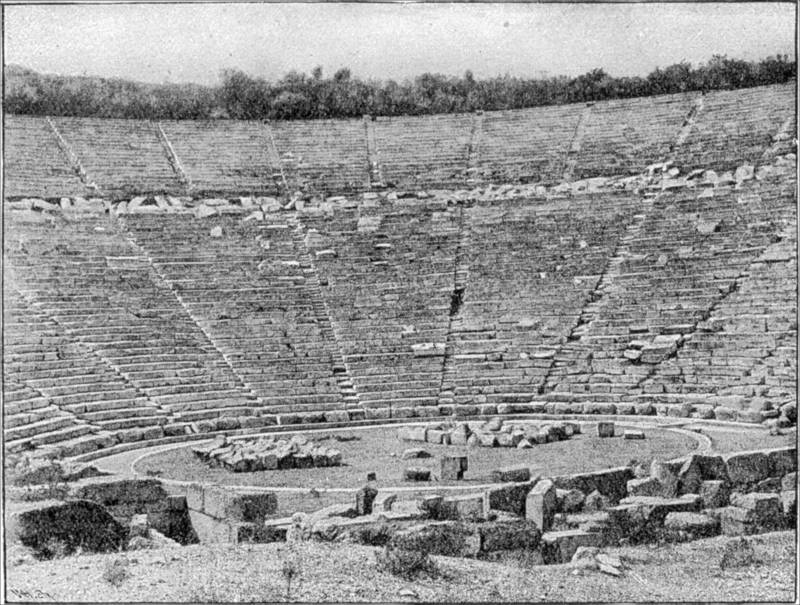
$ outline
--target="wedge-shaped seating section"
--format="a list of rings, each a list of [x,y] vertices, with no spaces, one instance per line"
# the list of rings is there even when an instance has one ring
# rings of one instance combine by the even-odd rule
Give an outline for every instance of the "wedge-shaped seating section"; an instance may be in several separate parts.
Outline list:
[[[87,174],[87,178],[92,181],[104,192],[117,193],[162,192],[180,191],[182,186],[168,159],[167,154],[152,122],[136,120],[82,118],[53,118],[54,123],[77,156]]]
[[[684,401],[698,379],[706,383],[696,388],[707,393],[721,386],[732,386],[731,377],[694,376],[694,368],[683,374],[684,350],[692,351],[706,338],[719,338],[719,334],[701,336],[713,317],[721,318],[755,269],[754,262],[766,251],[790,219],[795,196],[788,183],[776,194],[774,185],[753,182],[738,189],[718,189],[713,197],[692,192],[664,193],[657,197],[637,236],[628,240],[618,253],[619,261],[600,289],[594,315],[574,332],[571,340],[559,351],[547,385],[547,393],[565,393],[598,400],[636,399],[657,402]],[[773,356],[777,345],[769,340],[764,321],[752,323],[744,315],[741,326],[751,325],[767,356]],[[719,346],[717,363],[726,358],[725,347]],[[729,321],[735,325],[739,319],[731,317]]]
[[[466,273],[460,307],[453,315],[442,394],[460,404],[517,402],[528,401],[537,393],[557,350],[565,341],[606,268],[618,240],[635,209],[637,200],[634,196],[606,195],[544,202],[517,200],[477,205],[467,210],[459,267]]]
[[[208,417],[227,413],[232,409],[250,413],[257,408],[256,398],[245,389],[217,350],[181,305],[168,285],[160,280],[141,251],[125,239],[112,219],[102,215],[60,214],[57,223],[28,222],[25,217],[37,214],[17,212],[12,217],[7,236],[7,250],[19,286],[60,326],[71,340],[82,346],[72,353],[79,357],[84,349],[94,353],[111,371],[97,378],[98,367],[82,369],[79,373],[87,374],[86,392],[74,393],[75,384],[56,381],[49,385],[64,403],[75,404],[70,410],[98,426],[119,429],[147,426],[159,426],[167,422],[197,419],[192,414],[199,409]]]
[[[398,203],[357,209],[339,209],[328,216],[304,216],[308,245],[314,256],[323,290],[349,373],[352,377],[361,404],[367,408],[390,407],[413,407],[436,404],[441,380],[459,222],[457,209],[414,200],[412,204]]]
[[[228,192],[243,193],[276,193],[280,186],[280,168],[270,164],[268,151],[270,143],[267,128],[261,122],[228,120],[204,121],[161,121],[161,126],[192,186],[192,191],[198,194],[211,194]]]
[[[566,156],[585,106],[581,104],[574,104],[510,111],[487,112],[484,119],[475,177],[492,182],[552,183],[561,181]]]
[[[774,144],[774,137],[780,133],[785,137],[781,145],[776,146],[776,150],[786,152],[791,149],[791,140],[796,129],[792,120],[795,113],[795,83],[729,91],[713,91],[705,95],[703,109],[699,113],[685,143],[677,149],[676,160],[687,168],[712,168],[716,170],[734,170],[743,163],[758,164],[762,157]]]
[[[33,309],[16,291],[7,279],[4,298],[3,367],[3,385],[4,442],[8,451],[41,450],[83,442],[86,451],[99,447],[93,443],[100,430],[75,412],[72,404],[77,399],[97,397],[94,387],[98,387],[101,394],[107,386],[101,383],[104,377],[94,361],[86,359],[75,343],[64,337],[63,331],[41,311]]]
[[[5,196],[10,197],[26,196],[40,197],[81,196],[86,194],[86,188],[58,145],[57,139],[45,118],[10,115],[6,115],[4,119],[5,150],[4,157],[4,172]]]
[[[307,283],[310,267],[299,262],[298,242],[284,215],[268,216],[265,222],[243,221],[241,215],[226,215],[199,219],[185,215],[164,216],[142,215],[126,219],[130,232],[152,258],[154,265],[181,300],[190,314],[204,330],[269,412],[337,409],[344,406],[334,374],[335,342],[322,329],[319,309],[310,295]]]
[[[280,156],[284,173],[291,189],[331,192],[361,191],[367,186],[368,162],[364,125],[361,119],[347,120],[271,121],[270,126],[277,152]]]
[[[375,129],[379,160],[384,180],[387,185],[403,188],[444,187],[464,183],[466,179],[467,157],[473,122],[472,114],[456,114],[413,117],[376,117]]]
[[[796,401],[797,355],[797,262],[796,216],[791,184],[764,183],[760,188],[738,198],[740,203],[753,209],[748,229],[770,232],[772,241],[744,271],[734,291],[717,305],[705,320],[698,323],[696,331],[674,357],[663,362],[642,386],[645,391],[684,394],[698,397],[703,403],[736,401],[741,404],[765,399],[774,405],[787,401]]]
[[[616,100],[594,104],[582,128],[582,136],[579,142],[579,150],[575,155],[576,166],[574,178],[635,174],[643,172],[648,165],[667,157],[694,102],[695,94],[681,94],[643,98]]]

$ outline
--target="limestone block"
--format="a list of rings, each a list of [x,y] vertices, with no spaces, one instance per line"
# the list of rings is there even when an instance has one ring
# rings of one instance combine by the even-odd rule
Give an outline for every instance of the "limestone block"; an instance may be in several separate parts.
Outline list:
[[[628,496],[660,496],[662,492],[662,487],[661,483],[658,479],[651,477],[645,477],[647,478],[633,479],[627,482],[627,486]]]
[[[525,515],[526,503],[526,498],[538,479],[538,478],[522,483],[510,483],[488,489],[484,494],[487,509],[506,512],[521,516]]]
[[[464,474],[468,469],[468,461],[467,456],[454,455],[443,455],[441,459],[441,470],[440,479],[443,481],[447,481],[462,480]]]
[[[769,476],[776,477],[781,477],[791,472],[795,472],[797,468],[797,452],[796,447],[783,447],[781,448],[775,448],[763,451],[767,457],[769,469]]]
[[[480,494],[476,495],[469,495],[446,497],[441,501],[438,518],[445,520],[474,521],[480,521],[485,519],[487,511],[483,495]]]
[[[730,492],[728,485],[725,481],[719,480],[707,480],[702,482],[699,493],[702,499],[704,508],[720,508],[728,505],[728,501]]]
[[[613,422],[598,422],[596,428],[598,436],[602,438],[614,437],[615,431],[615,426]]]
[[[553,519],[557,509],[557,500],[555,486],[552,481],[545,479],[537,482],[528,494],[525,505],[525,514],[527,519],[533,522],[540,531],[544,532],[549,530],[552,525]]]
[[[529,481],[531,478],[530,468],[523,466],[516,466],[512,467],[508,467],[492,470],[490,474],[491,481],[498,483],[511,482],[522,482]]]
[[[627,440],[640,440],[645,439],[645,434],[642,430],[626,429],[623,434],[623,438]]]
[[[552,531],[544,532],[541,537],[544,560],[549,563],[561,564],[570,562],[575,553],[579,547],[598,547],[602,546],[603,537],[597,533],[583,531],[579,530]]]
[[[422,442],[426,441],[426,435],[428,430],[427,426],[421,425],[423,426],[410,426],[401,428],[398,435],[401,439],[411,441],[418,441]]]
[[[443,521],[432,523],[427,523],[414,526],[396,532],[390,544],[406,550],[425,551],[435,555],[466,557],[475,556],[479,554],[481,546],[481,536],[475,529],[455,521]]]
[[[585,495],[580,490],[572,489],[568,490],[556,489],[557,500],[558,506],[558,510],[563,513],[575,513],[580,512],[585,501]]]
[[[377,495],[378,495],[378,490],[368,485],[363,487],[356,492],[355,507],[358,515],[370,515],[373,511],[373,505]]]
[[[404,450],[401,456],[401,459],[404,460],[420,458],[429,458],[433,455],[423,449],[419,448],[411,448]]]
[[[723,455],[723,459],[726,465],[728,475],[731,482],[737,485],[757,482],[768,477],[770,473],[770,468],[768,456],[760,451],[754,451],[750,452],[741,452]]]
[[[481,522],[477,527],[481,537],[482,552],[522,550],[530,551],[538,548],[542,533],[531,523],[512,521]]]
[[[450,435],[447,431],[443,430],[432,429],[428,429],[426,433],[425,439],[427,442],[435,444],[448,445],[450,444]]]
[[[712,516],[702,514],[693,512],[671,512],[665,517],[664,524],[665,529],[678,533],[688,534],[693,538],[710,537],[718,534],[720,527],[719,521]]]
[[[784,491],[795,490],[797,485],[797,472],[793,471],[783,476],[781,480],[781,490]]]
[[[633,478],[633,470],[628,467],[618,467],[586,473],[580,473],[572,475],[558,476],[553,479],[556,486],[563,489],[578,489],[587,495],[596,490],[601,494],[605,496],[612,502],[617,502],[627,495],[627,482]]]
[[[431,470],[423,467],[409,467],[404,470],[403,479],[406,481],[430,481]]]

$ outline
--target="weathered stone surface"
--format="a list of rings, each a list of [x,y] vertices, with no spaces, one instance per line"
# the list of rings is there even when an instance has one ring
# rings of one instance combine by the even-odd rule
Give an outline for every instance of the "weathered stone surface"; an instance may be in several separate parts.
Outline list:
[[[784,523],[790,527],[796,527],[797,515],[797,490],[783,490],[779,495],[784,515]]]
[[[658,460],[654,460],[651,464],[650,473],[651,478],[656,479],[661,486],[661,490],[660,495],[665,498],[673,498],[678,495],[679,487],[679,482],[678,478],[669,465]]]
[[[419,441],[423,442],[426,441],[426,435],[428,428],[424,426],[409,426],[400,428],[398,434],[399,438],[403,440],[415,441]]]
[[[450,443],[450,437],[449,433],[443,430],[428,429],[425,436],[425,440],[430,443],[436,444],[449,445]]]
[[[699,510],[700,501],[699,497],[693,499],[683,498],[667,498],[637,496],[623,499],[619,505],[608,509],[610,523],[617,529],[617,535],[628,537],[634,542],[647,541],[654,537],[662,526],[667,515],[672,512],[694,512]]]
[[[489,489],[484,493],[484,497],[487,503],[487,509],[508,512],[520,516],[525,515],[526,505],[526,499],[534,484],[538,481],[538,477],[531,481],[520,483],[511,483]]]
[[[578,489],[587,495],[596,490],[608,498],[612,502],[616,502],[627,495],[627,482],[633,478],[633,471],[628,467],[618,467],[594,472],[571,475],[558,476],[553,479],[556,487],[563,489]]]
[[[481,552],[492,552],[504,550],[532,550],[538,547],[542,532],[534,525],[523,521],[498,521],[481,523],[476,526],[481,537]]]
[[[629,440],[640,440],[645,439],[645,434],[642,430],[626,429],[623,434],[623,438]]]
[[[541,537],[542,549],[544,558],[547,563],[561,564],[570,562],[575,553],[579,547],[601,547],[603,539],[599,534],[591,532],[586,532],[582,530],[566,530],[564,531],[552,531],[543,533]]]
[[[577,513],[582,509],[585,499],[585,495],[580,490],[572,489],[568,490],[556,489],[557,501],[557,507],[560,512],[565,513]]]
[[[440,505],[438,518],[445,520],[474,521],[479,521],[485,519],[487,515],[487,510],[485,506],[485,500],[482,494],[475,495],[466,495],[447,497],[443,499]]]
[[[401,458],[403,460],[429,458],[433,455],[423,449],[419,448],[411,448],[403,451]]]
[[[378,490],[368,485],[363,487],[356,492],[355,507],[358,515],[370,515],[373,511],[373,504],[378,493]]]
[[[480,533],[462,523],[453,521],[442,521],[417,525],[397,531],[391,539],[391,544],[398,548],[407,550],[424,551],[437,555],[467,557],[478,555],[481,549],[481,540]]]
[[[586,496],[583,509],[586,512],[597,512],[606,510],[611,504],[610,499],[602,494],[598,491],[594,490]]]
[[[781,490],[784,491],[795,490],[797,485],[797,471],[792,472],[788,473],[781,479]]]
[[[403,479],[407,481],[430,481],[431,470],[423,467],[409,467],[404,470]]]
[[[153,479],[110,479],[98,478],[76,486],[71,491],[71,495],[77,499],[88,500],[106,506],[134,503],[148,503],[166,501],[167,493],[160,481]]]
[[[739,485],[754,483],[759,481],[768,477],[770,473],[770,466],[768,456],[760,451],[754,451],[750,452],[742,452],[727,454],[723,456],[730,481],[734,484]]]
[[[271,492],[256,492],[246,493],[234,492],[227,488],[209,486],[204,488],[203,508],[202,512],[214,518],[222,520],[246,522],[263,522],[268,515],[274,514],[277,509],[277,496]]]
[[[675,532],[682,532],[692,538],[709,537],[719,533],[719,521],[711,516],[693,512],[672,512],[667,514],[664,521],[664,527],[668,530]]]
[[[699,460],[694,456],[690,456],[688,460],[683,464],[677,474],[678,482],[678,495],[690,493],[699,493],[702,485],[703,479],[702,467]]]
[[[379,492],[373,503],[373,512],[386,512],[391,511],[394,504],[397,501],[398,497],[396,493],[391,493]]]
[[[797,451],[796,447],[784,447],[765,450],[764,452],[767,457],[768,467],[768,474],[772,477],[781,477],[792,472],[796,472],[797,468]]]
[[[662,492],[662,487],[661,483],[658,479],[651,477],[647,477],[645,478],[633,479],[627,482],[627,491],[629,496],[660,496]]]
[[[699,493],[702,499],[704,508],[718,508],[727,506],[730,492],[727,482],[720,480],[708,480],[702,482]]]
[[[447,481],[462,480],[464,474],[468,468],[468,461],[467,456],[449,455],[443,455],[440,460],[441,470],[440,479],[443,481]]]
[[[498,483],[511,482],[522,482],[529,481],[531,477],[530,467],[517,466],[515,467],[508,467],[492,470],[490,474],[491,481]]]
[[[61,543],[67,555],[80,548],[84,551],[95,552],[117,551],[127,543],[128,531],[100,504],[85,500],[76,500],[65,503],[33,505],[23,512],[12,514],[6,525],[6,543],[18,542],[48,557],[50,545],[54,543]]]
[[[540,531],[545,532],[551,528],[554,516],[557,511],[557,498],[555,485],[548,479],[544,479],[537,482],[528,494],[525,503],[525,515],[527,519],[535,524]]]

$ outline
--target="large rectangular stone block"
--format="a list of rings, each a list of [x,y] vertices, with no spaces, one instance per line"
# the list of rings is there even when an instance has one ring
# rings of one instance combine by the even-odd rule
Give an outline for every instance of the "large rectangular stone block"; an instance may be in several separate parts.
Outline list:
[[[468,469],[468,461],[467,456],[461,456],[443,455],[441,459],[441,472],[440,479],[444,481],[451,481],[463,479],[464,472]]]
[[[274,493],[266,492],[240,493],[234,492],[227,488],[213,486],[205,489],[203,513],[215,518],[241,522],[263,522],[268,515],[274,514],[277,509],[277,498]]]
[[[593,547],[599,547],[603,545],[603,537],[600,533],[587,532],[579,529],[573,530],[546,532],[542,535],[541,539],[544,558],[546,562],[551,563],[561,564],[570,562],[574,554],[580,546]]]
[[[770,473],[770,466],[768,456],[760,451],[751,451],[749,452],[740,452],[729,454],[723,456],[730,481],[736,485],[746,485],[760,481],[769,477]]]
[[[490,475],[491,481],[498,483],[513,482],[517,483],[531,480],[531,472],[529,467],[521,466],[515,466],[513,467],[504,467],[499,469],[491,470]]]
[[[533,522],[540,531],[545,532],[549,530],[552,524],[554,516],[557,511],[557,498],[556,489],[552,481],[545,479],[537,482],[528,494],[526,499],[525,508],[525,515],[527,519]]]
[[[455,520],[468,522],[482,520],[486,518],[485,500],[482,494],[468,495],[449,497],[443,499],[439,508],[439,518],[446,520]]]

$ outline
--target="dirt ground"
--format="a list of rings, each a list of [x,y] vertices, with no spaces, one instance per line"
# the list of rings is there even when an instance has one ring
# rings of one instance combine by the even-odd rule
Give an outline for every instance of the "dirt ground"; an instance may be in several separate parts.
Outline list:
[[[794,602],[796,598],[796,532],[779,532],[750,537],[756,558],[739,567],[721,569],[722,552],[732,538],[720,537],[680,544],[605,549],[607,553],[617,554],[624,563],[620,578],[567,565],[528,566],[523,563],[504,564],[434,556],[438,572],[408,581],[377,569],[375,556],[379,548],[337,544],[303,543],[292,554],[285,543],[247,546],[195,546],[104,555],[81,555],[53,561],[18,563],[10,552],[6,592],[7,601],[111,601],[230,602],[253,601],[357,602],[482,601],[584,602],[745,601]],[[296,573],[288,590],[283,570],[288,560]]]

